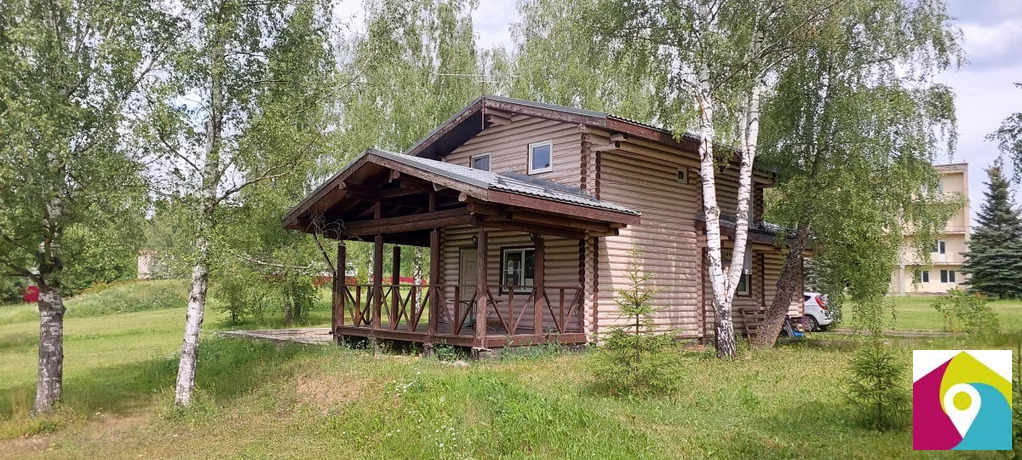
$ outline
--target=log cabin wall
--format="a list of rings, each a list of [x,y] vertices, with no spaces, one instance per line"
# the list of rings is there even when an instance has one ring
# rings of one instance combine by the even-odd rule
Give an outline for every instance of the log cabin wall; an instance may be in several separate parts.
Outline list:
[[[654,273],[653,286],[663,289],[657,296],[657,305],[662,307],[653,324],[660,330],[673,331],[682,339],[712,336],[713,311],[702,260],[705,238],[696,227],[695,217],[701,212],[701,185],[697,174],[699,164],[697,154],[634,138],[622,143],[620,149],[591,153],[583,158],[584,145],[598,146],[610,143],[610,133],[596,128],[581,130],[577,125],[515,114],[511,124],[489,127],[444,157],[443,161],[469,166],[473,155],[490,154],[491,171],[527,173],[528,144],[550,140],[553,144],[552,171],[534,175],[541,178],[585,189],[602,199],[642,211],[642,223],[621,230],[620,235],[580,242],[547,237],[547,284],[553,286],[578,285],[580,269],[584,283],[587,332],[609,332],[607,328],[623,322],[617,312],[616,291],[629,285],[625,271],[631,262],[631,249],[636,246],[643,254],[641,262],[645,269]],[[765,253],[765,259],[753,258],[753,266],[760,265],[753,277],[752,296],[736,300],[735,306],[750,307],[770,299],[784,256],[772,256]],[[457,283],[460,264],[460,248],[470,246],[474,228],[446,228],[443,233],[443,283]],[[499,281],[500,248],[507,246],[526,246],[531,243],[527,234],[491,229],[488,273],[493,285]],[[733,215],[737,204],[737,168],[728,168],[717,173],[718,200],[722,213]],[[759,175],[753,194],[754,220],[762,220],[764,176]],[[453,292],[449,287],[445,297],[450,308],[453,304]],[[792,313],[801,312],[801,303],[793,301]],[[679,183],[678,170],[684,171],[685,181]],[[531,327],[531,320],[523,318],[523,327]]]
[[[653,274],[652,285],[659,290],[654,303],[660,308],[654,319],[655,328],[662,331],[672,331],[680,337],[698,337],[700,333],[700,259],[694,218],[700,208],[697,198],[697,184],[678,182],[678,169],[687,167],[682,158],[670,152],[627,144],[630,151],[601,151],[599,160],[600,198],[642,211],[641,224],[622,229],[619,235],[602,238],[599,245],[599,321],[601,333],[626,321],[617,312],[617,290],[631,287],[626,272],[632,262],[632,248],[640,252],[639,261],[645,272]],[[609,143],[606,133],[593,132],[594,144]]]
[[[512,118],[512,124],[489,127],[457,148],[442,160],[470,167],[470,158],[475,155],[490,154],[491,171],[498,173],[511,172],[527,174],[528,146],[532,143],[552,141],[552,171],[534,174],[535,177],[576,187],[579,186],[581,174],[580,154],[581,138],[576,125],[539,118],[517,115]]]
[[[547,293],[557,312],[558,295],[554,287],[578,287],[579,244],[577,240],[545,236],[546,256],[545,282],[548,287]],[[452,313],[454,306],[454,284],[464,284],[460,279],[461,249],[474,249],[471,238],[478,233],[478,228],[465,226],[442,229],[442,279],[445,284],[444,297],[446,308]],[[533,243],[529,234],[499,229],[488,228],[487,261],[487,277],[491,286],[491,291],[502,314],[507,311],[507,296],[498,293],[498,286],[501,282],[501,260],[503,248],[533,248]],[[521,319],[519,327],[533,330],[533,317],[530,309]],[[515,294],[515,316],[519,312],[528,294]],[[554,328],[554,323],[549,309],[545,309],[543,324],[544,328]],[[462,287],[461,301],[470,300],[470,292],[467,296]],[[570,327],[578,326],[578,321],[573,318],[566,324]],[[490,310],[488,316],[489,320],[497,320],[496,314]],[[570,302],[571,298],[566,298],[565,303]]]

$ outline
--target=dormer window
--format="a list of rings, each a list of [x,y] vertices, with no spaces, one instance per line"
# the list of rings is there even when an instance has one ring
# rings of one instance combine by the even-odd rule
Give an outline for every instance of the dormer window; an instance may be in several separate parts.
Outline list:
[[[489,171],[491,167],[490,162],[490,154],[481,154],[479,155],[475,155],[470,158],[470,168],[475,169]]]
[[[552,141],[544,141],[535,143],[529,144],[528,149],[528,174],[533,174],[552,171]]]

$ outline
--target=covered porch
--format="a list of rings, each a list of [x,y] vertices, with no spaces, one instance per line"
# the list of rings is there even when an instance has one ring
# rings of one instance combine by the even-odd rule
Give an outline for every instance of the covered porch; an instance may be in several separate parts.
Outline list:
[[[374,150],[365,152],[300,203],[284,220],[285,227],[344,241],[372,241],[373,263],[369,283],[353,284],[343,277],[348,256],[345,244],[338,244],[335,263],[339,276],[334,279],[331,330],[338,341],[358,338],[420,343],[428,347],[444,344],[480,349],[549,343],[576,344],[587,343],[587,306],[596,289],[584,276],[584,249],[598,237],[616,234],[621,227],[639,222],[638,212],[598,200],[576,188],[513,173],[497,174],[433,160]],[[421,285],[400,282],[401,246],[429,247],[428,281]],[[384,257],[391,258],[391,273],[384,273]]]

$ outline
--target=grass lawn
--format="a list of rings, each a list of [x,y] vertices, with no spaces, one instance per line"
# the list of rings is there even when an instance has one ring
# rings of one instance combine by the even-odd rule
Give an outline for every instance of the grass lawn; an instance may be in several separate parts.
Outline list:
[[[930,331],[942,331],[946,329],[941,314],[932,308],[932,303],[937,300],[937,296],[909,295],[907,296],[892,296],[887,298],[894,303],[896,316],[891,324],[893,330]],[[1022,300],[1014,299],[1012,300],[998,300],[989,302],[988,306],[998,315],[1001,331],[1022,331]]]
[[[489,458],[496,457],[593,458],[866,458],[913,457],[910,429],[880,433],[861,428],[842,399],[842,386],[854,341],[825,345],[821,342],[805,342],[763,351],[746,351],[737,362],[719,362],[709,352],[691,351],[684,356],[684,390],[672,397],[637,400],[610,398],[593,393],[587,368],[590,353],[556,353],[548,349],[509,353],[503,359],[459,365],[395,354],[374,358],[365,352],[330,346],[277,346],[204,335],[199,362],[197,403],[185,412],[172,407],[177,352],[183,329],[184,311],[181,307],[92,317],[68,317],[66,324],[64,399],[57,416],[34,420],[27,415],[34,394],[36,327],[34,320],[0,324],[0,457],[92,458],[185,457],[258,457]],[[996,346],[941,339],[891,341],[902,362],[908,364],[912,348],[970,348]],[[219,313],[207,315],[206,330],[230,327]],[[311,322],[325,320],[329,311],[318,306]],[[1001,337],[999,343],[1014,343],[1013,337]],[[903,385],[910,386],[908,371]]]

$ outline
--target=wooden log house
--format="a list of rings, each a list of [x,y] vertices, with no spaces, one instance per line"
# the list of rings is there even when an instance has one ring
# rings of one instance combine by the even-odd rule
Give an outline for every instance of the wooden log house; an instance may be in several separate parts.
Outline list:
[[[486,95],[476,100],[403,154],[369,149],[304,199],[283,220],[284,227],[336,239],[374,241],[374,264],[371,284],[349,284],[342,275],[334,281],[332,329],[338,340],[349,337],[487,348],[547,343],[582,344],[597,341],[603,328],[623,322],[614,301],[617,289],[629,287],[624,272],[637,248],[644,271],[652,272],[660,308],[653,326],[691,340],[712,337],[714,317],[704,265],[705,239],[698,172],[698,139],[688,136],[676,140],[669,131],[604,113]],[[772,295],[784,258],[773,228],[762,222],[763,189],[773,184],[773,174],[758,169],[754,176],[753,207],[749,254],[734,308],[738,333],[754,334]],[[384,244],[430,247],[429,282],[425,287],[383,283]],[[734,209],[737,202],[737,164],[717,173],[718,200],[722,210]],[[802,316],[801,296],[794,296],[789,315]],[[339,245],[336,266],[345,267],[345,246]],[[724,235],[733,235],[733,224],[723,217]],[[400,251],[395,246],[392,266],[400,267]]]

